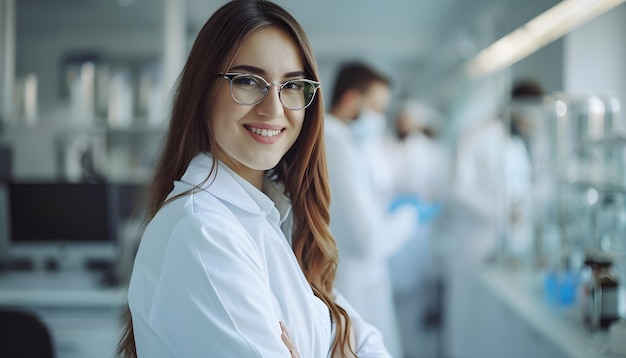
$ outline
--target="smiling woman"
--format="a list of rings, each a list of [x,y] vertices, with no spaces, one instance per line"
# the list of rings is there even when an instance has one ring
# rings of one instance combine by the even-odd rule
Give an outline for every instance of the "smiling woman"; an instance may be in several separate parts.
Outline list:
[[[336,244],[329,231],[329,192],[322,138],[323,104],[319,89],[317,65],[305,34],[294,18],[282,8],[268,1],[234,0],[219,8],[200,31],[179,79],[166,142],[152,181],[150,203],[129,286],[127,324],[119,350],[124,357],[183,357],[204,356],[227,357],[389,357],[379,332],[361,318],[334,288],[335,273],[338,262]]]
[[[284,86],[265,86],[264,93],[255,89],[262,89],[258,82],[268,82],[259,75],[267,76],[273,83],[304,76],[304,66],[298,46],[285,30],[273,26],[259,29],[246,37],[225,73],[237,73],[241,71],[256,72],[253,77],[249,72],[232,78],[237,81],[233,88],[233,80],[224,80],[218,87],[217,95],[211,116],[211,124],[215,133],[216,143],[219,149],[216,157],[227,163],[249,182],[261,190],[265,170],[273,168],[296,140],[301,131],[305,113],[304,106],[298,106],[297,110],[289,110],[283,103]],[[247,103],[242,103],[236,99],[251,100]],[[274,136],[267,136],[267,132],[278,133]],[[304,95],[301,91],[300,103],[304,101]],[[254,97],[253,92],[260,92]]]

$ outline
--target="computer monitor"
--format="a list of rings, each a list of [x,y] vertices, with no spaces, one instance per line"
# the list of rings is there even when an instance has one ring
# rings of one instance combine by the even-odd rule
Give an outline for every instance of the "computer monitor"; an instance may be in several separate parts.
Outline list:
[[[115,216],[114,209],[110,203],[110,187],[105,183],[16,182],[8,184],[8,255],[13,260],[31,262],[34,269],[48,268],[53,265],[59,268],[84,268],[89,261],[112,262],[115,258],[116,249]]]

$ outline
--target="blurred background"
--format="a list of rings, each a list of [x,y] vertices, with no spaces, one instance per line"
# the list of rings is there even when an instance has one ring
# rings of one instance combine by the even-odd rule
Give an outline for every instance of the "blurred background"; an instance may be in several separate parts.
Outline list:
[[[410,155],[403,164],[414,169],[415,181],[431,177],[430,185],[398,187],[389,205],[411,202],[421,215],[418,233],[390,262],[403,357],[483,358],[488,357],[626,357],[626,289],[626,141],[622,107],[626,102],[626,7],[621,0],[507,0],[279,1],[306,30],[318,61],[325,103],[329,103],[335,72],[344,61],[368,62],[391,80],[391,97],[384,136],[394,137],[396,120],[407,103],[417,104],[415,128],[443,150],[436,170]],[[31,314],[44,326],[56,357],[113,357],[125,300],[125,289],[143,207],[142,197],[166,128],[171,90],[199,29],[224,0],[0,0],[0,311]],[[537,93],[517,98],[513,90],[521,82],[540,88]]]

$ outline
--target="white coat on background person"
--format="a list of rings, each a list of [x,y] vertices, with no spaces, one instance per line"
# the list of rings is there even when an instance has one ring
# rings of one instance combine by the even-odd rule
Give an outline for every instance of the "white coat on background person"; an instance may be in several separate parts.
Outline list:
[[[391,354],[395,357],[400,345],[387,260],[394,253],[409,239],[416,226],[417,218],[415,211],[410,208],[402,208],[393,214],[387,212],[387,206],[376,199],[374,185],[371,179],[367,160],[354,139],[349,126],[331,115],[327,115],[325,122],[325,142],[328,155],[328,168],[331,191],[330,220],[331,231],[336,239],[340,255],[340,260],[335,283],[337,288],[366,321],[379,329]]]
[[[473,357],[482,350],[475,343],[484,341],[485,337],[475,337],[481,318],[477,309],[479,297],[475,295],[475,289],[477,274],[490,257],[502,258],[504,244],[510,244],[512,239],[517,249],[527,250],[529,243],[526,236],[529,232],[511,225],[516,223],[511,219],[518,214],[529,219],[528,203],[518,204],[512,199],[531,200],[531,168],[528,154],[521,139],[511,135],[507,121],[500,118],[495,118],[486,121],[467,133],[460,141],[457,150],[455,186],[455,204],[457,213],[454,217],[454,224],[456,232],[448,254],[448,276],[446,292],[446,320],[448,355],[456,357]],[[522,204],[522,208],[515,207]]]
[[[535,187],[545,187],[545,175],[550,172],[541,167],[550,164],[550,159],[545,157],[550,153],[544,141],[538,139],[547,134],[538,132],[537,128],[541,128],[541,121],[546,120],[542,104],[543,94],[543,87],[534,80],[527,79],[516,82],[511,93],[511,102],[508,109],[511,138],[507,153],[510,159],[507,163],[507,202],[510,212],[506,234],[506,259],[510,264],[528,268],[532,262],[532,252],[534,240],[534,229],[535,205],[539,205],[542,200],[537,197],[541,191]]]
[[[339,259],[335,284],[337,288],[368,323],[372,324],[382,332],[385,345],[393,357],[403,357],[393,303],[389,271],[387,260],[410,237],[417,224],[417,214],[413,207],[403,207],[393,213],[388,212],[389,203],[381,199],[367,154],[355,137],[366,136],[380,128],[379,117],[369,117],[372,121],[360,122],[366,130],[359,132],[357,122],[368,117],[361,117],[367,108],[381,113],[390,100],[390,88],[388,80],[368,66],[360,63],[347,63],[342,65],[337,74],[329,110],[324,123],[324,135],[330,191],[330,229],[337,244]]]
[[[351,123],[351,130],[359,148],[365,157],[375,194],[377,198],[383,206],[388,207],[392,199],[394,188],[394,171],[392,165],[393,159],[387,149],[386,139],[386,117],[381,113],[372,109],[366,108],[360,114],[357,119]]]
[[[479,86],[464,92],[473,106],[460,106],[467,119],[474,117],[487,119],[465,132],[458,143],[456,160],[454,213],[449,217],[450,237],[448,264],[449,269],[446,290],[446,350],[445,356],[468,358],[483,356],[485,351],[479,342],[486,342],[492,337],[480,337],[482,317],[480,309],[481,297],[476,295],[480,269],[491,257],[498,260],[507,259],[511,248],[520,253],[528,251],[531,241],[532,191],[532,168],[529,154],[522,141],[525,135],[532,136],[533,119],[522,120],[512,115],[512,106],[516,101],[524,99],[541,98],[543,91],[537,82],[518,81],[511,89],[510,97],[504,98],[505,91],[498,75],[480,82]],[[474,116],[466,116],[473,109]]]
[[[389,137],[385,145],[393,170],[393,183],[394,195],[411,194],[418,195],[420,199],[426,202],[435,202],[441,200],[449,189],[450,157],[447,148],[441,139],[433,137],[438,129],[439,115],[435,110],[415,100],[407,100],[400,105],[399,110],[395,118],[395,132],[393,137]]]
[[[371,178],[377,198],[384,207],[388,207],[392,198],[393,192],[393,170],[390,159],[389,154],[386,150],[385,140],[387,136],[387,119],[385,114],[391,102],[391,87],[389,82],[381,81],[374,81],[367,86],[363,93],[362,102],[362,107],[356,119],[350,123],[351,130],[360,149],[363,153],[369,168],[369,175]]]
[[[532,174],[532,165],[526,145],[519,136],[512,136],[505,149],[505,152],[507,160],[505,168],[506,178],[506,197],[505,201],[507,206],[508,216],[505,222],[506,232],[505,252],[507,261],[515,266],[520,265],[526,266],[530,258],[532,247],[533,236],[532,229],[533,201]]]
[[[506,160],[505,149],[510,139],[504,121],[499,118],[493,118],[487,120],[463,135],[456,148],[456,155],[454,185],[454,196],[443,212],[449,224],[449,235],[450,241],[446,255],[446,278],[444,312],[444,320],[446,356],[465,358],[474,358],[480,351],[478,334],[481,317],[477,310],[479,298],[476,294],[477,277],[482,266],[494,252],[504,232],[505,212],[505,166]]]
[[[394,121],[395,133],[386,139],[386,151],[393,170],[394,186],[394,202],[411,202],[417,206],[420,219],[416,232],[389,260],[395,304],[405,357],[417,357],[426,355],[425,339],[428,333],[425,324],[427,314],[436,314],[439,299],[437,286],[440,279],[438,236],[431,226],[441,209],[445,194],[449,189],[449,167],[450,163],[448,151],[441,140],[435,137],[439,121],[438,114],[435,110],[415,100],[406,100],[400,105]]]

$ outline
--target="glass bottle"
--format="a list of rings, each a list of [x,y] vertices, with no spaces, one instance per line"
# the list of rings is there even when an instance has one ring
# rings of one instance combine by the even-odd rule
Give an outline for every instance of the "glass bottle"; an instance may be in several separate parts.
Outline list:
[[[618,304],[618,291],[619,283],[617,278],[613,272],[613,266],[612,262],[608,256],[595,253],[588,255],[585,261],[585,266],[590,268],[591,274],[588,281],[585,284],[584,292],[583,317],[585,323],[592,331],[608,329],[611,324],[619,319]]]

